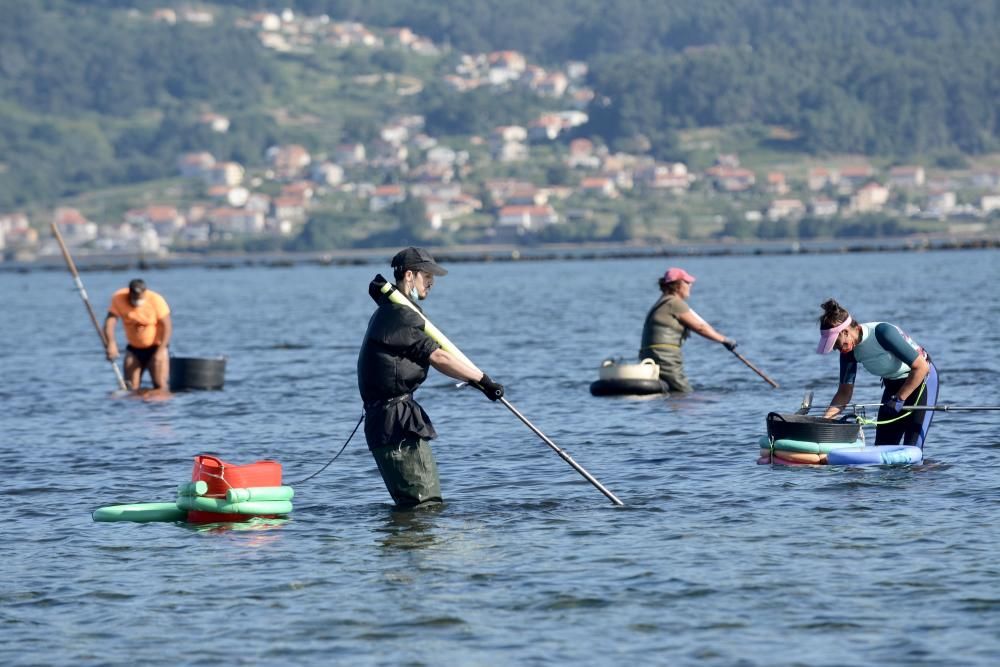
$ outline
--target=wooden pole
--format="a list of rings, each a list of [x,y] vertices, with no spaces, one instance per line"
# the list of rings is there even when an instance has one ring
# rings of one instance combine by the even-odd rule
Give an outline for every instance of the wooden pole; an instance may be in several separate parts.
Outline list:
[[[90,319],[97,332],[106,354],[109,344],[104,332],[97,319],[75,265],[56,223],[52,222],[51,227],[55,237],[59,244],[62,254],[71,273],[76,287],[88,312]],[[121,371],[114,360],[109,360],[116,376],[119,388],[123,390],[128,389]]]
[[[430,337],[440,344],[443,349],[458,357],[478,371],[479,369],[441,332],[430,321],[409,299],[400,293],[379,274],[374,282],[381,285],[380,291],[388,296],[394,303],[408,307],[421,316],[425,323],[424,331]],[[596,488],[616,505],[621,506],[625,504],[538,429],[507,400],[501,396],[500,401],[505,406],[547,445],[551,448],[567,463]]]
[[[753,364],[740,354],[734,350],[730,350],[735,356],[774,388],[778,388],[780,386],[760,370]]]

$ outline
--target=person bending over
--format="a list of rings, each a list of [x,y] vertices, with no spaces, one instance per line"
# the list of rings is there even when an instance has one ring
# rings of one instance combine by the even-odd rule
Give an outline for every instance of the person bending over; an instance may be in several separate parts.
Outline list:
[[[896,325],[884,322],[859,323],[833,298],[822,303],[823,315],[819,318],[820,336],[817,353],[826,355],[835,349],[840,352],[840,384],[823,417],[831,418],[839,414],[852,398],[858,365],[882,380],[884,389],[878,413],[875,440],[876,445],[902,444],[923,447],[933,417],[934,411],[905,411],[907,405],[936,405],[939,385],[937,370],[927,352]]]
[[[148,370],[154,389],[166,389],[169,381],[169,359],[168,348],[172,332],[172,326],[168,304],[160,294],[148,289],[142,278],[130,281],[128,287],[120,289],[113,294],[104,325],[104,332],[107,343],[107,358],[112,361],[120,357],[115,336],[115,324],[121,318],[127,341],[123,372],[131,390],[139,391],[143,372]]]

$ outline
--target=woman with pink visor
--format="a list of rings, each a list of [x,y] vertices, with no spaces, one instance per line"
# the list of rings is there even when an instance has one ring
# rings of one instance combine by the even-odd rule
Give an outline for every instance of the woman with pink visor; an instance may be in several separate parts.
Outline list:
[[[819,318],[820,338],[816,353],[826,354],[835,349],[840,352],[840,385],[823,417],[835,417],[852,398],[858,363],[874,375],[881,378],[884,390],[878,415],[874,445],[902,444],[923,447],[934,412],[930,410],[911,412],[904,408],[909,405],[935,405],[938,397],[938,374],[927,352],[897,326],[883,322],[858,323],[836,300],[829,299],[820,306],[825,313]]]

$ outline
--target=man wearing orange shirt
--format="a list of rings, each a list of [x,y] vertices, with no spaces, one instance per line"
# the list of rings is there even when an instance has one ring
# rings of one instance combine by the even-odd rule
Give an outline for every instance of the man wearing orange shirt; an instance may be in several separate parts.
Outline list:
[[[148,370],[155,389],[167,389],[169,377],[169,364],[168,347],[172,331],[169,307],[161,295],[148,289],[143,279],[133,279],[127,288],[122,288],[113,294],[104,325],[105,338],[108,342],[107,359],[112,360],[118,359],[119,353],[115,337],[115,326],[118,319],[122,320],[128,344],[124,362],[124,373],[131,389],[138,390],[143,372]]]

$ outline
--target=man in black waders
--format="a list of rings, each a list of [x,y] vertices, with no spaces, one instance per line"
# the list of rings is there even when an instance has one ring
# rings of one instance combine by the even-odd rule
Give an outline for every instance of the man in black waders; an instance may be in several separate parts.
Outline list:
[[[426,380],[429,365],[455,379],[468,382],[494,401],[503,396],[504,388],[480,370],[447,351],[424,332],[424,320],[419,313],[404,305],[394,303],[381,291],[386,282],[380,276],[370,284],[369,291],[379,305],[370,320],[358,359],[358,383],[365,410],[365,433],[368,444],[386,486],[397,506],[408,507],[442,499],[436,462],[428,442],[437,435],[428,415],[413,397],[413,392]],[[448,273],[422,248],[409,247],[396,254],[391,261],[396,289],[419,309],[417,302],[426,298],[436,276],[443,276]]]

